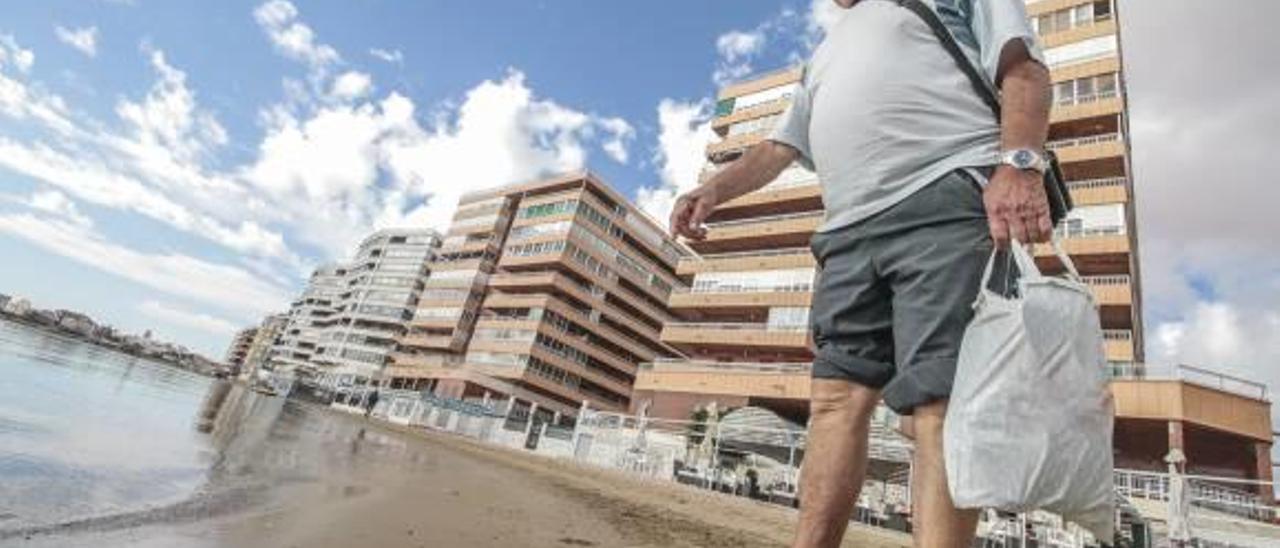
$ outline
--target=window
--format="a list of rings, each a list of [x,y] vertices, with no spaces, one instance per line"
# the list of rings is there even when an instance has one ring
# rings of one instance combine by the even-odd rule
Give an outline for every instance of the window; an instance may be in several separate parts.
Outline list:
[[[775,307],[769,309],[768,326],[771,328],[800,328],[807,327],[810,308],[804,307]]]
[[[1115,55],[1117,51],[1116,35],[1108,35],[1052,48],[1045,51],[1045,57],[1051,68],[1075,64]]]
[[[1092,9],[1095,21],[1110,19],[1112,15],[1112,6],[1110,0],[1095,1],[1092,6]]]
[[[534,205],[525,207],[520,210],[520,218],[533,218],[567,213],[573,211],[577,208],[577,199],[571,199],[565,201]]]

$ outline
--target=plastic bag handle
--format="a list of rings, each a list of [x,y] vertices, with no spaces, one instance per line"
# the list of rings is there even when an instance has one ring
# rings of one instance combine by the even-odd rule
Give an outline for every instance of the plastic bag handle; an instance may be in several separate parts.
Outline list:
[[[1019,268],[1020,278],[1033,280],[1043,277],[1026,245],[1022,244],[1018,240],[1014,239],[1010,241],[1009,252]],[[1074,264],[1062,248],[1060,239],[1055,232],[1049,243],[1055,254],[1066,269],[1068,278],[1073,281],[1079,283],[1083,282]],[[986,263],[982,276],[978,300],[974,303],[975,307],[984,296],[990,283],[995,257],[1001,251],[994,248]]]

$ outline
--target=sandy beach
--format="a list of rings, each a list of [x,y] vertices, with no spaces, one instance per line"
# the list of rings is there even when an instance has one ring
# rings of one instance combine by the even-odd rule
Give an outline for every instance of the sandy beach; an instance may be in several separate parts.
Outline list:
[[[418,546],[425,547],[552,547],[561,546],[644,547],[784,547],[792,532],[795,510],[670,483],[643,480],[618,473],[484,445],[454,436],[401,428],[302,404],[280,402],[277,414],[267,421],[258,412],[212,432],[220,448],[206,488],[187,501],[146,510],[0,533],[0,545],[35,546],[276,547]],[[907,536],[871,529],[854,528],[844,546],[893,547],[910,545]]]

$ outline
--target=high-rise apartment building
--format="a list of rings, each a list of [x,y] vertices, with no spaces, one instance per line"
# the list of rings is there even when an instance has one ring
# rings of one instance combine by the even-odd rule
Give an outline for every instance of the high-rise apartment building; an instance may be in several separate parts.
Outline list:
[[[391,389],[430,390],[440,396],[473,400],[513,398],[520,411],[535,408],[544,415],[573,416],[584,401],[596,409],[627,410],[638,364],[676,355],[659,337],[663,324],[671,319],[666,303],[672,291],[683,290],[674,266],[681,255],[662,227],[648,218],[610,187],[590,173],[578,173],[467,194],[461,200],[405,336],[387,374]]]
[[[1265,387],[1202,370],[1179,367],[1160,373],[1144,365],[1138,249],[1130,160],[1125,86],[1116,8],[1120,0],[1034,0],[1026,5],[1052,73],[1054,101],[1048,147],[1057,153],[1077,207],[1057,230],[1063,245],[1096,295],[1105,336],[1106,356],[1115,379],[1117,467],[1162,468],[1161,459],[1170,448],[1181,448],[1188,456],[1191,471],[1269,479],[1271,430]],[[686,419],[696,407],[715,400],[722,408],[757,404],[802,422],[806,418],[810,367],[807,323],[816,266],[807,244],[824,215],[818,181],[812,173],[794,165],[767,187],[719,206],[708,220],[706,240],[690,243],[700,256],[681,259],[675,272],[689,288],[675,291],[668,302],[676,320],[665,325],[661,339],[687,355],[687,359],[657,361],[640,370],[632,400],[633,409],[647,402],[653,415]],[[713,126],[720,139],[707,147],[704,179],[764,138],[786,108],[802,71],[792,67],[720,89]],[[1036,247],[1037,259],[1048,273],[1062,270],[1048,246]]]
[[[381,381],[381,373],[413,314],[429,272],[428,265],[441,241],[438,233],[429,229],[385,229],[366,237],[359,245],[351,262],[346,265],[346,275],[341,289],[333,302],[333,313],[314,322],[323,331],[311,361],[319,367],[319,384],[334,391],[339,404],[360,405],[367,390]]]
[[[257,328],[246,352],[241,367],[241,377],[252,379],[269,358],[278,338],[288,322],[289,317],[285,314],[275,314],[265,317]]]
[[[347,266],[339,264],[328,264],[319,267],[314,271],[300,296],[293,302],[287,315],[287,321],[271,351],[268,361],[269,369],[280,371],[303,371],[313,375],[317,372],[311,361],[323,337],[323,327],[335,312],[337,303],[346,284]]]
[[[257,331],[256,327],[250,327],[238,331],[234,336],[229,346],[224,359],[226,363],[234,368],[239,368],[243,367],[244,362]]]

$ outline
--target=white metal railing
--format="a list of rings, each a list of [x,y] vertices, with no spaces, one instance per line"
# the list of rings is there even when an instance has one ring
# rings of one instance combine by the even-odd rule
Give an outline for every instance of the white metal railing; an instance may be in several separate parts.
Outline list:
[[[1086,63],[1102,59],[1116,56],[1117,52],[1113,49],[1100,51],[1079,57],[1072,58],[1055,61],[1049,61],[1049,68],[1054,69]]]
[[[1249,488],[1263,488],[1270,493],[1273,482],[1211,476],[1185,475],[1187,491],[1193,506],[1206,507],[1247,517],[1271,519],[1276,515],[1276,506],[1267,499],[1247,490]],[[1171,478],[1168,473],[1121,469],[1116,469],[1113,474],[1114,482],[1117,493],[1125,497],[1161,501],[1169,501]]]
[[[652,362],[641,363],[641,369],[678,371],[679,370],[708,370],[795,373],[808,371],[812,368],[810,362],[779,362],[775,363],[763,362],[724,362],[693,360],[674,358],[657,358]]]
[[[792,255],[811,255],[812,253],[809,247],[797,247],[791,248],[731,252],[697,255],[693,257],[696,260],[714,260],[744,258],[757,258]]]
[[[711,330],[731,330],[754,331],[799,332],[808,331],[808,325],[795,325],[759,323],[707,322],[665,322],[666,326],[681,328],[695,328]]]
[[[672,293],[693,294],[729,294],[752,293],[807,293],[813,290],[812,284],[783,284],[756,285],[752,286],[740,285],[719,285],[684,287],[677,287],[673,289]]]
[[[1111,178],[1106,178],[1072,181],[1067,183],[1069,190],[1081,190],[1088,189],[1107,188],[1117,186],[1125,186],[1127,181],[1124,177],[1115,177]]]
[[[1132,340],[1132,332],[1128,330],[1103,330],[1103,339],[1108,340],[1127,341]]]
[[[1183,364],[1175,365],[1156,365],[1141,363],[1119,363],[1110,365],[1110,374],[1112,378],[1121,379],[1160,380],[1176,380],[1249,398],[1263,401],[1267,401],[1268,389],[1266,384],[1206,369]]]
[[[815,211],[811,212],[804,212],[739,219],[709,223],[705,225],[710,228],[718,228],[775,222],[797,219],[820,218],[826,214],[822,211]]]
[[[1096,226],[1092,227],[1070,226],[1070,223],[1065,223],[1060,225],[1054,230],[1055,234],[1061,238],[1084,238],[1098,236],[1104,236],[1125,235],[1125,227],[1121,226]]]
[[[1070,97],[1063,97],[1055,100],[1055,106],[1069,106],[1086,104],[1108,99],[1114,98],[1119,94],[1115,91],[1106,91],[1093,94],[1082,95],[1078,95]]]
[[[1109,286],[1128,285],[1131,281],[1129,275],[1098,275],[1096,276],[1083,276],[1082,279],[1086,284],[1093,286]]]
[[[1045,144],[1047,149],[1056,151],[1063,148],[1089,145],[1093,144],[1120,141],[1121,137],[1120,133],[1108,133],[1076,138],[1056,140]]]

